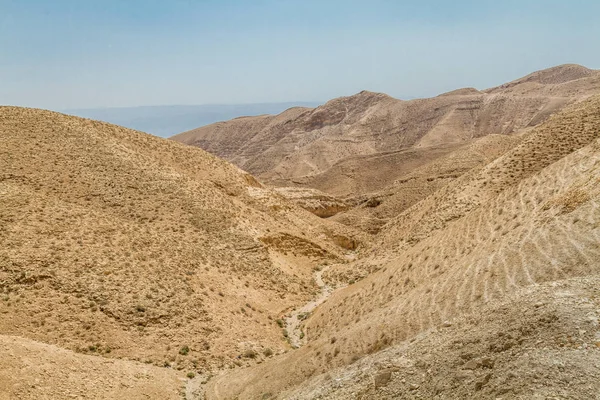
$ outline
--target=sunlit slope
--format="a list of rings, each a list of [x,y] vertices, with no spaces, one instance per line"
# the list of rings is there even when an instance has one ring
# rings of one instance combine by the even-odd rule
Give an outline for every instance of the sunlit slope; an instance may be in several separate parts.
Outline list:
[[[474,313],[487,303],[510,296],[522,287],[572,278],[594,276],[600,272],[600,114],[600,99],[594,98],[562,112],[534,131],[523,143],[479,171],[473,171],[407,210],[396,220],[389,223],[373,253],[347,267],[366,270],[370,267],[378,271],[336,293],[307,320],[305,331],[310,343],[292,354],[278,358],[249,370],[233,372],[211,382],[211,398],[254,398],[263,392],[278,393],[301,382],[310,376],[325,372],[336,366],[344,366],[367,354],[375,353],[388,346],[409,339],[432,327],[448,324],[465,313]],[[335,267],[330,276],[336,277]]]
[[[141,360],[157,365],[189,369],[229,365],[246,350],[256,351],[260,360],[268,347],[275,352],[289,348],[275,321],[283,311],[309,299],[315,289],[311,269],[325,260],[337,260],[345,251],[330,240],[330,236],[344,236],[344,229],[324,222],[262,186],[248,174],[202,150],[116,126],[40,110],[2,106],[0,110],[0,287],[0,333],[17,335],[79,351]]]
[[[338,196],[358,195],[380,190],[426,163],[443,156],[456,147],[491,134],[511,135],[544,122],[552,114],[573,103],[600,92],[600,72],[576,65],[562,65],[537,72],[495,88],[482,91],[470,88],[456,90],[436,97],[406,101],[398,100],[384,94],[364,91],[352,96],[334,99],[316,108],[293,108],[278,115],[241,118],[206,126],[174,136],[174,140],[201,147],[232,162],[266,182],[280,186],[299,186],[313,188]]]
[[[80,398],[91,399],[130,399],[179,400],[184,392],[185,375],[171,369],[163,368],[132,361],[116,360],[75,353],[55,346],[17,337],[0,335],[0,399],[15,399],[24,400]]]

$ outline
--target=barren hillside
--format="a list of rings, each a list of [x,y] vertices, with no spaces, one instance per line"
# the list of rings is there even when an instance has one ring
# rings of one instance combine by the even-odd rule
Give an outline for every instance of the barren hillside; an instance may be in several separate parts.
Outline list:
[[[392,218],[396,217],[411,206],[473,169],[484,166],[511,149],[522,140],[523,135],[489,135],[458,146],[446,155],[435,158],[431,161],[410,169],[408,173],[382,190],[365,195],[356,196],[348,200],[351,204],[358,204],[346,212],[337,213],[332,219],[350,226],[358,227],[368,232],[375,233]],[[421,153],[436,150],[430,148],[421,150]]]
[[[1,106],[0,115],[0,335],[15,335],[92,355],[137,360],[151,365],[193,371],[258,361],[289,348],[276,321],[283,312],[309,299],[317,289],[312,277],[313,268],[324,262],[345,261],[345,243],[355,242],[350,228],[323,220],[289,202],[236,167],[199,149],[112,125],[41,110]]]
[[[333,369],[328,373],[315,376],[299,387],[281,394],[282,399],[408,399],[423,398],[454,399],[458,398],[495,399],[501,398],[516,399],[558,398],[581,399],[594,399],[600,391],[600,335],[598,323],[600,303],[599,276],[563,280],[519,289],[511,298],[491,302],[481,307],[475,312],[458,318],[451,323],[425,331],[413,339],[356,360],[349,367]]]
[[[600,72],[575,65],[563,65],[538,72],[501,86],[483,91],[470,88],[457,90],[433,98],[403,101],[381,94],[364,91],[353,96],[338,98],[314,109],[294,108],[277,115],[242,118],[203,127],[174,136],[174,140],[201,147],[236,164],[265,182],[280,186],[299,186],[313,188],[338,196],[356,195],[380,190],[408,174],[415,168],[446,155],[472,140],[491,134],[512,134],[545,121],[550,115],[571,103],[600,92]]]
[[[113,400],[134,399],[180,400],[185,389],[183,374],[168,368],[162,368],[133,361],[117,360],[76,353],[59,347],[17,337],[0,335],[0,400],[76,399],[109,399]]]
[[[338,290],[307,319],[303,326],[308,343],[300,349],[257,366],[224,374],[211,380],[206,387],[208,399],[255,398],[290,390],[305,394],[297,398],[312,398],[298,386],[310,378],[322,382],[338,377],[323,390],[338,391],[332,398],[354,398],[342,389],[344,379],[359,370],[368,377],[374,374],[369,358],[349,370],[332,370],[354,363],[389,346],[402,344],[416,367],[418,362],[426,366],[422,372],[405,370],[403,364],[390,372],[391,394],[412,390],[423,398],[439,392],[441,397],[451,398],[461,392],[473,397],[478,390],[485,390],[480,397],[491,398],[510,392],[526,397],[539,386],[547,387],[547,395],[566,393],[581,399],[596,391],[597,385],[566,389],[558,381],[564,378],[573,382],[592,382],[599,372],[593,363],[600,363],[597,299],[594,283],[600,271],[600,98],[596,97],[570,107],[529,133],[522,143],[486,166],[471,171],[405,211],[386,225],[370,253],[348,265],[335,265],[324,275],[325,279],[351,282],[347,288]],[[567,374],[546,371],[553,359],[572,367]],[[462,377],[452,378],[457,371],[444,363],[443,356],[453,366],[473,360]],[[509,300],[528,288],[532,289],[521,309]],[[351,380],[350,386],[361,392],[373,394],[371,381],[363,383]],[[500,382],[511,379],[509,371],[531,377],[510,381],[516,386],[505,391]],[[430,329],[443,329],[460,326],[446,335],[429,334],[418,336]],[[380,363],[393,363],[392,353],[381,353]],[[428,340],[440,350],[423,349]],[[474,317],[465,321],[462,317],[472,313]],[[560,300],[564,296],[574,296],[572,300]],[[409,341],[420,337],[416,345]],[[464,358],[458,352],[463,346]]]
[[[0,106],[0,400],[16,398],[284,399],[489,398],[593,398],[600,389],[600,291],[600,95],[600,73],[574,64],[542,71],[489,90],[461,89],[430,99],[405,102],[368,92],[332,101],[317,109],[293,108],[279,115],[243,118],[200,130],[202,144],[273,184],[286,186],[272,188],[235,166],[199,148],[104,123],[37,109]],[[194,142],[197,132],[188,132],[177,139]]]

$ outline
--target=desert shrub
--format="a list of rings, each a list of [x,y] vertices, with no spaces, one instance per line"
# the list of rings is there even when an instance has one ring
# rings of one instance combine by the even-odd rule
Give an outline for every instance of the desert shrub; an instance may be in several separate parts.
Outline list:
[[[257,356],[257,352],[251,349],[249,349],[244,352],[244,357],[246,358],[250,358],[254,359]]]
[[[264,348],[263,354],[267,357],[269,357],[273,355],[273,353],[272,349],[268,348],[266,348],[265,350]]]

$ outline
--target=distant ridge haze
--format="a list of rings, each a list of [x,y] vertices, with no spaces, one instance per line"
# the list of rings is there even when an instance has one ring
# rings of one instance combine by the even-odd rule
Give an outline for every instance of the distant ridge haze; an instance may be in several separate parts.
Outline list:
[[[253,116],[267,114],[277,114],[289,108],[296,107],[315,107],[323,103],[316,101],[299,101],[295,102],[262,103],[240,104],[217,104],[195,105],[168,105],[124,107],[68,109],[58,111],[68,114],[107,122],[149,133],[162,137],[168,137],[180,132],[190,130],[201,126],[245,116]]]

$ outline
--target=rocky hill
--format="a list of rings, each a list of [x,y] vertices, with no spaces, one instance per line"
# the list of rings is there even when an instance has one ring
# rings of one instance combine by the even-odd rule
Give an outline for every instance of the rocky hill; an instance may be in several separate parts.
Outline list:
[[[600,97],[594,97],[565,109],[528,134],[520,144],[486,165],[472,170],[399,214],[383,227],[370,251],[351,263],[334,265],[324,275],[325,281],[350,284],[336,291],[306,319],[302,327],[308,340],[300,349],[252,368],[225,373],[211,380],[206,387],[207,399],[250,398],[280,394],[280,398],[318,398],[365,398],[462,397],[495,398],[499,397],[526,398],[541,390],[548,395],[585,398],[599,389],[596,380],[600,358],[597,279],[600,267]]]
[[[383,94],[364,91],[353,96],[338,98],[316,108],[292,108],[278,115],[241,118],[209,125],[174,136],[173,140],[200,147],[232,162],[267,183],[279,186],[298,186],[318,189],[332,195],[345,196],[369,193],[380,190],[409,174],[416,168],[448,154],[476,139],[492,134],[513,135],[543,122],[553,113],[572,103],[600,92],[600,72],[575,65],[563,65],[534,73],[496,88],[480,91],[472,88],[456,90],[433,98],[402,101]]]

